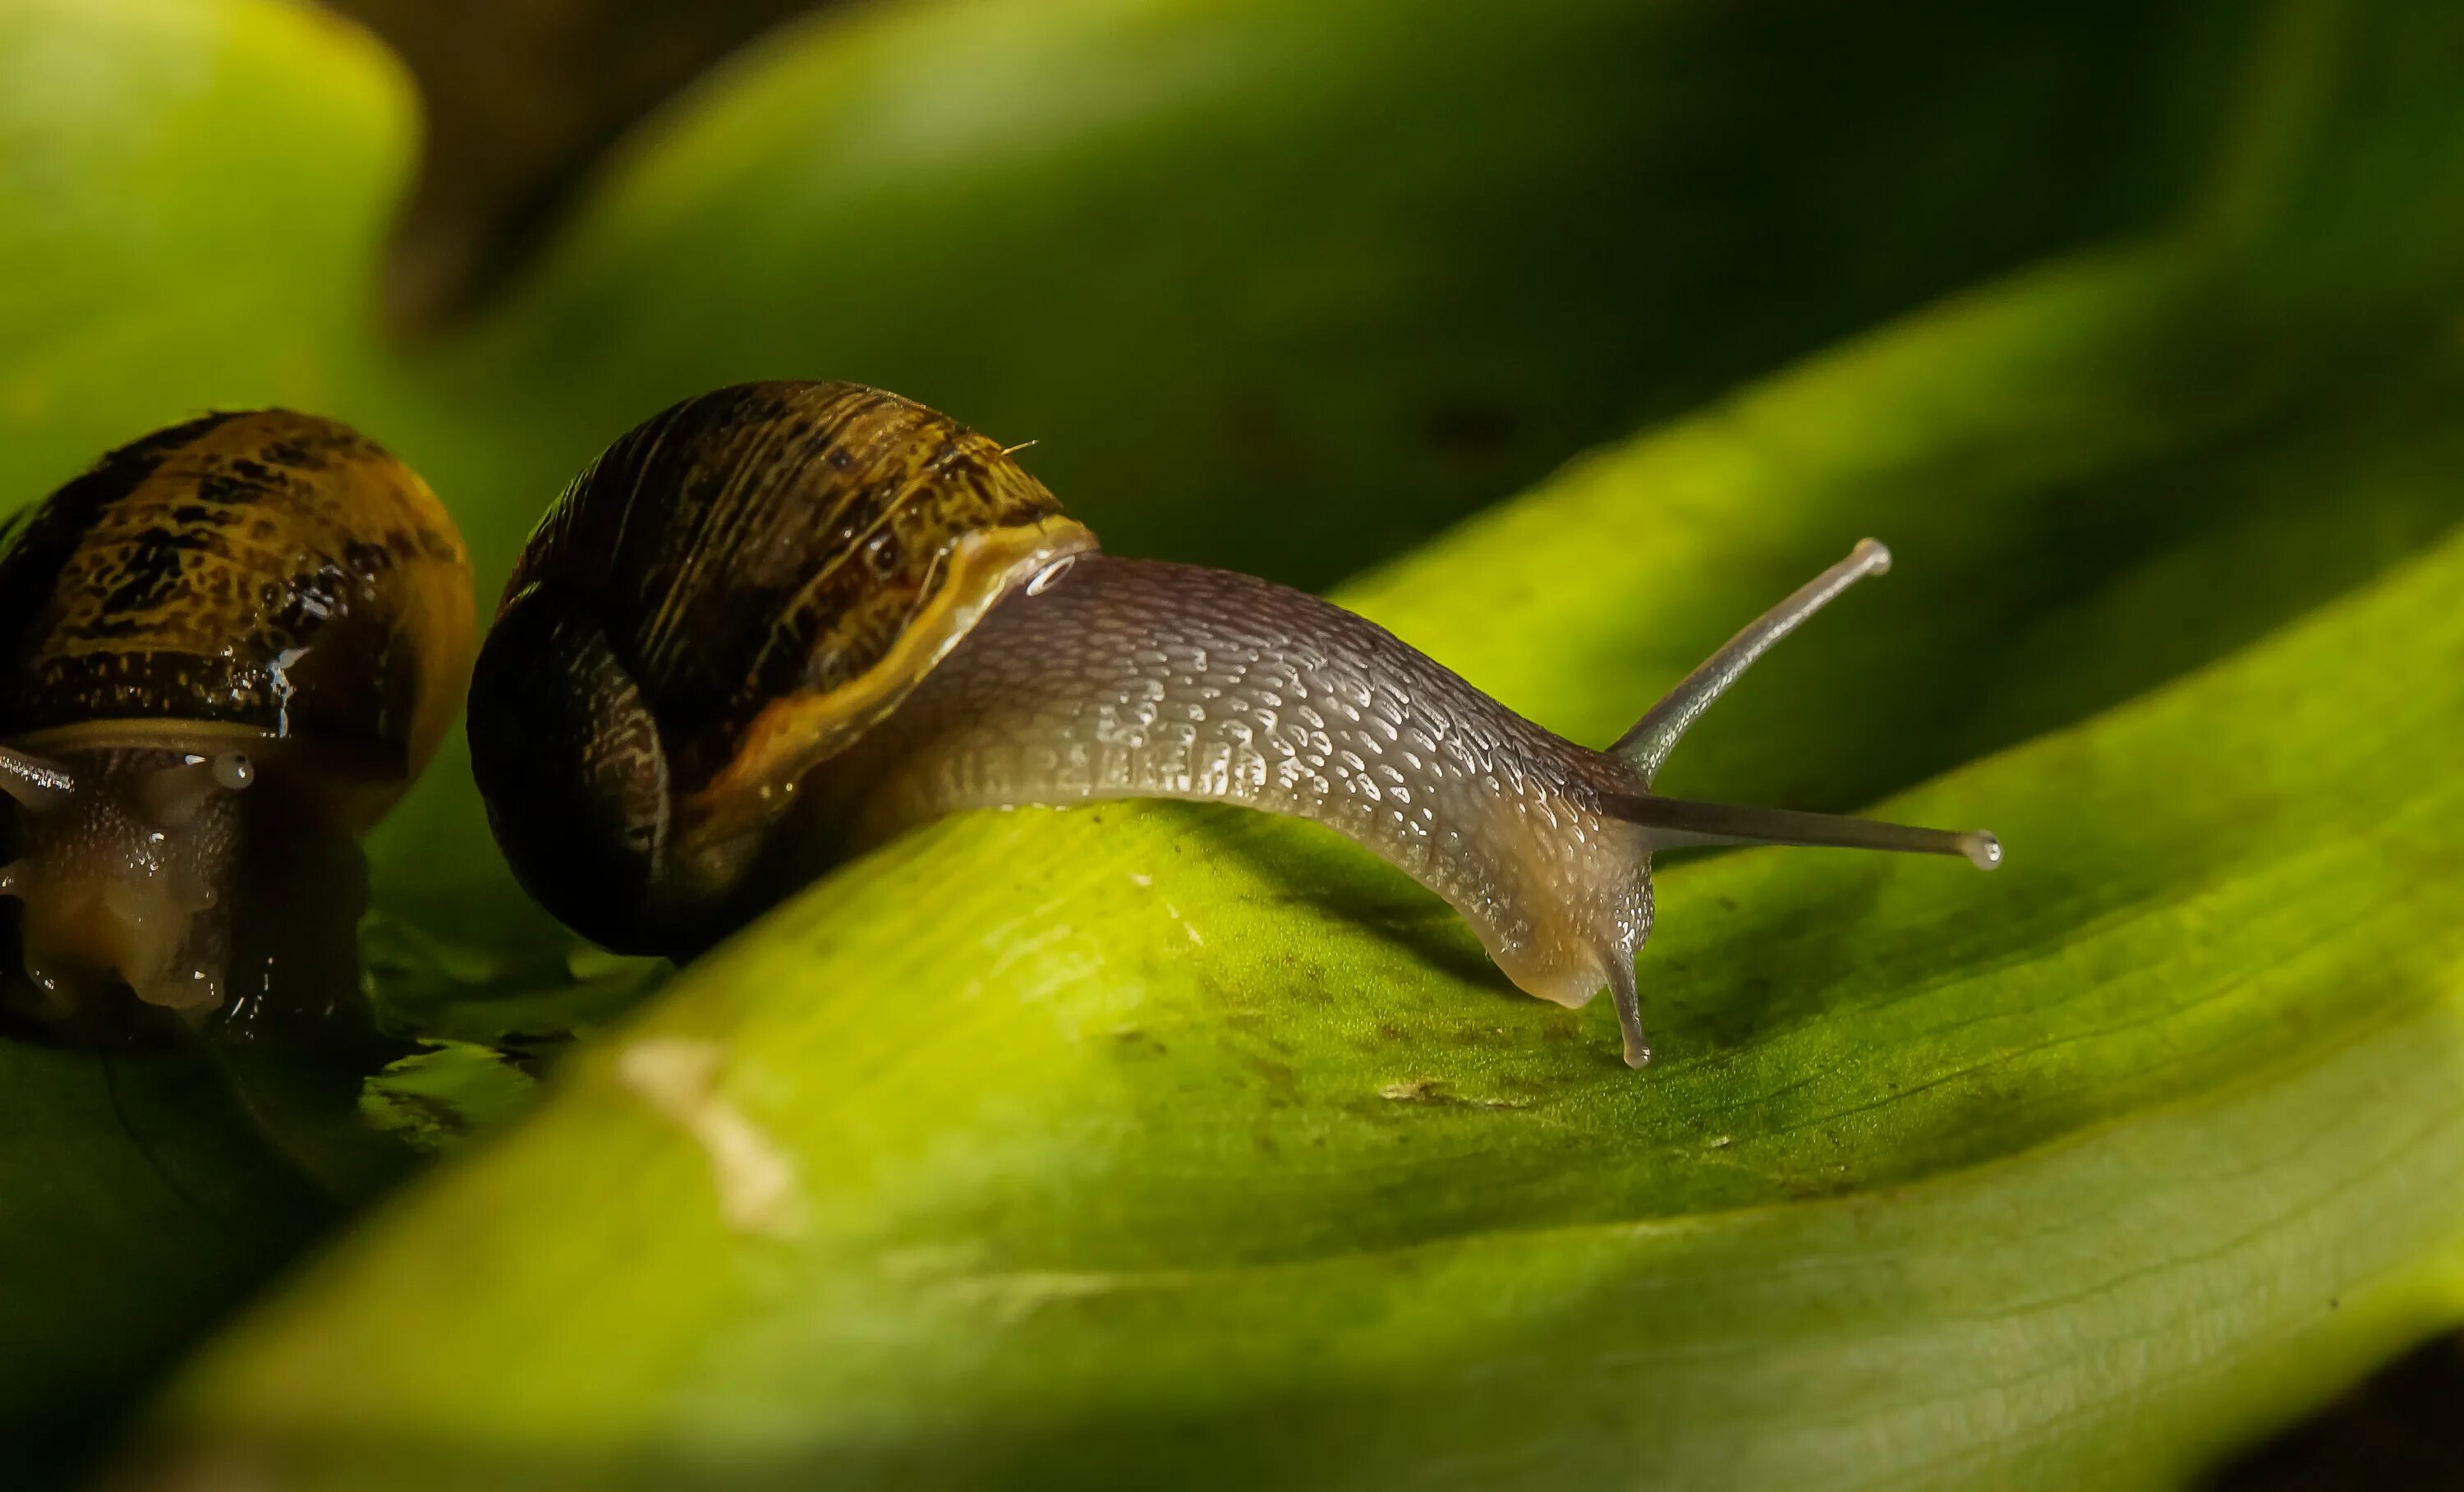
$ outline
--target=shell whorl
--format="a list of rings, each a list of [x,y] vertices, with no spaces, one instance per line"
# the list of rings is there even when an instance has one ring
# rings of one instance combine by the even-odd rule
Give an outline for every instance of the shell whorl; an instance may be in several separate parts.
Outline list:
[[[473,759],[501,843],[533,894],[600,942],[614,944],[719,924],[803,778],[889,714],[997,603],[1052,565],[1096,544],[997,443],[923,406],[886,392],[845,383],[774,382],[733,386],[677,403],[620,437],[566,487],[534,535],[508,586],[473,693]]]
[[[476,631],[468,562],[457,530],[426,484],[396,457],[349,427],[318,416],[273,410],[209,414],[122,446],[0,531],[0,736],[13,737],[112,721],[204,721],[316,740],[364,759],[375,772],[403,781],[417,773],[457,711]]]

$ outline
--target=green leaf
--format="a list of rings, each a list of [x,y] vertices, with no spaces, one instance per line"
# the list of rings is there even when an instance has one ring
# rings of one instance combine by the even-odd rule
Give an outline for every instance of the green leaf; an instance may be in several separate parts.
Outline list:
[[[360,1105],[363,1116],[377,1129],[398,1133],[420,1150],[442,1150],[466,1142],[475,1134],[499,1125],[526,1106],[536,1081],[496,1048],[456,1041],[430,1041],[423,1051],[390,1063],[365,1084]]]
[[[1988,17],[1954,0],[1793,9],[1785,21],[1716,9],[1569,0],[1542,7],[1429,7],[1415,0],[1247,0],[1230,5],[962,0],[825,17],[725,77],[629,158],[512,307],[450,364],[475,383],[518,390],[528,441],[558,444],[549,488],[623,426],[676,397],[740,377],[816,367],[911,392],[1009,440],[1038,439],[1028,458],[1110,544],[1324,587],[1542,476],[1571,453],[2031,255],[2149,219],[2179,196],[2208,145],[2201,95],[2232,71],[2237,20],[2112,1]]]
[[[363,33],[302,6],[134,0],[100,8],[69,0],[16,0],[0,13],[0,501],[10,509],[36,499],[117,444],[208,407],[289,399],[313,408],[345,400],[370,353],[361,328],[368,274],[408,164],[414,131],[407,84],[393,60]]]

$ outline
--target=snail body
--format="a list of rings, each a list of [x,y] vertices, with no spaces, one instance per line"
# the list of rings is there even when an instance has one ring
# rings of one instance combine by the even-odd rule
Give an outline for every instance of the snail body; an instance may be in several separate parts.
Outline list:
[[[1608,808],[1622,779],[1597,753],[1579,753],[1363,618],[1305,593],[1234,572],[1095,554],[1082,559],[1036,595],[1012,596],[818,784],[848,845],[875,844],[907,827],[966,808],[1146,797],[1221,801],[1317,821],[1363,844],[1463,911],[1503,969],[1523,990],[1567,1005],[1583,1005],[1613,977],[1603,950],[1641,945],[1652,920],[1645,832]]]
[[[1632,1065],[1647,1060],[1632,962],[1652,927],[1650,852],[1705,843],[1815,843],[1999,858],[1992,836],[1663,798],[1650,780],[1685,727],[1772,642],[1889,556],[1870,540],[1737,636],[1607,752],[1569,743],[1501,705],[1380,627],[1310,595],[1230,572],[1108,556],[1000,446],[896,395],[838,384],[759,384],[722,390],[671,408],[619,440],[561,496],[517,570],[473,676],[473,763],[500,840],[525,886],[585,937],[629,951],[689,952],[717,938],[839,857],[924,820],[969,808],[1151,796],[1225,802],[1313,819],[1360,842],[1455,905],[1519,988],[1571,1007],[1613,991]]]
[[[124,985],[142,1001],[201,1018],[229,1000],[235,918],[266,883],[351,900],[334,867],[358,865],[351,842],[380,819],[432,754],[456,711],[475,640],[469,560],[451,519],[415,473],[356,431],[318,416],[270,410],[210,414],[134,440],[0,528],[0,787],[15,803],[9,827],[15,857],[0,870],[0,891],[20,902],[23,961],[46,1013],[63,1017],[112,985]],[[292,910],[261,906],[269,925]]]

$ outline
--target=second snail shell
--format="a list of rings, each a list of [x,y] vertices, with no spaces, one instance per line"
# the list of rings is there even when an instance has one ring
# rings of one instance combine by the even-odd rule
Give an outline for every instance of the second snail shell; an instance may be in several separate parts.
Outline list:
[[[384,815],[435,751],[461,701],[476,631],[470,567],[451,519],[415,472],[358,431],[315,414],[267,410],[210,413],[130,441],[0,528],[0,783],[14,803],[0,889],[19,902],[18,952],[44,1018],[63,1021],[94,1013],[117,989],[199,1020],[229,1006],[246,1015],[269,1002],[334,1009],[357,996],[353,945],[364,876],[352,841]]]

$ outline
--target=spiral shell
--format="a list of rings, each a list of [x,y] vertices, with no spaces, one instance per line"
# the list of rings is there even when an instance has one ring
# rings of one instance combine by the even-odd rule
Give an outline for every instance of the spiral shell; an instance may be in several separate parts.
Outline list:
[[[535,533],[510,583],[473,680],[473,760],[499,838],[526,886],[564,921],[610,946],[669,947],[720,924],[803,779],[887,715],[1001,597],[1096,541],[996,443],[928,409],[887,392],[842,383],[773,382],[727,388],[675,404],[621,437],[571,483]]]
[[[475,620],[468,561],[454,525],[420,477],[374,442],[341,423],[286,410],[209,414],[127,444],[0,529],[0,739],[45,747],[99,730],[123,734],[147,723],[212,723],[311,743],[366,783],[375,800],[417,774],[451,723],[472,658]]]

